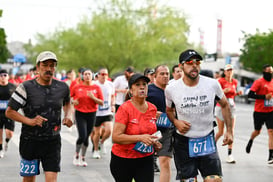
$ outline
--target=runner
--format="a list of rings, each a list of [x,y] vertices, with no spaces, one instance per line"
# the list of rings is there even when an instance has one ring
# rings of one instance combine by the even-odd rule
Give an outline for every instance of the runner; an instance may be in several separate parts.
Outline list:
[[[96,120],[92,139],[94,147],[93,158],[97,158],[97,159],[101,158],[99,150],[99,145],[100,143],[100,148],[103,154],[106,154],[106,148],[104,144],[105,141],[109,138],[111,134],[112,128],[113,113],[115,112],[115,90],[112,82],[108,80],[108,70],[105,68],[101,68],[98,73],[98,79],[96,82],[97,86],[98,84],[102,90],[104,99],[104,103],[103,106],[99,106],[98,110],[96,114]],[[101,136],[101,141],[100,139]]]
[[[152,104],[146,101],[148,89],[149,78],[139,74],[134,74],[129,80],[129,93],[133,97],[120,106],[115,116],[115,122],[112,137],[113,142],[110,165],[110,170],[116,182],[131,182],[133,179],[137,182],[154,182],[153,161],[153,151],[161,148],[161,144],[157,141],[158,137],[153,135],[156,131],[156,107]]]
[[[13,135],[15,125],[14,121],[10,119],[5,116],[5,112],[7,108],[8,104],[8,100],[9,100],[16,87],[17,86],[13,84],[8,82],[9,76],[7,71],[3,69],[1,70],[0,71],[0,158],[3,158],[4,156],[4,151],[6,152],[8,149],[8,144]],[[4,150],[3,147],[3,131],[5,127],[5,141]]]
[[[39,54],[36,60],[36,66],[38,74],[39,74],[37,78],[30,80],[24,82],[17,87],[10,100],[6,112],[7,117],[15,121],[22,123],[22,126],[20,140],[20,154],[21,158],[20,167],[20,175],[23,176],[23,181],[35,181],[35,176],[40,174],[39,166],[41,161],[44,172],[46,182],[57,181],[57,174],[60,170],[61,150],[61,144],[60,129],[62,123],[68,127],[72,126],[72,118],[69,89],[66,83],[53,79],[53,76],[58,62],[55,53],[48,51],[44,51]],[[61,124],[61,111],[63,107],[64,111],[64,118]],[[22,108],[24,115],[23,115],[17,111]]]
[[[96,112],[98,108],[98,105],[103,105],[103,94],[100,87],[92,82],[92,73],[90,69],[87,68],[82,71],[82,83],[76,85],[72,87],[71,94],[72,99],[73,97],[72,103],[75,108],[75,112],[76,124],[78,132],[78,138],[76,142],[76,151],[73,160],[73,164],[77,166],[82,166],[86,167],[88,165],[85,159],[86,152],[89,144],[89,137],[93,129],[95,122],[96,116]],[[79,155],[81,150],[81,156]]]
[[[184,74],[183,78],[172,83],[165,88],[166,104],[166,111],[169,119],[175,125],[176,129],[174,140],[174,158],[177,171],[177,180],[186,181],[197,181],[198,170],[205,181],[216,182],[222,181],[222,173],[221,162],[217,150],[214,137],[214,103],[215,99],[221,105],[224,119],[227,127],[227,131],[224,137],[223,145],[231,144],[233,139],[232,132],[232,126],[230,108],[227,100],[217,80],[200,75],[199,74],[202,57],[194,50],[189,49],[181,53],[179,57],[179,62]],[[177,117],[174,111],[174,107],[177,114]]]
[[[273,164],[273,109],[273,100],[272,96],[273,90],[273,84],[272,77],[273,69],[271,65],[267,64],[263,66],[263,77],[256,80],[254,82],[250,89],[250,91],[248,95],[249,98],[253,98],[256,99],[255,102],[253,117],[254,119],[254,130],[251,134],[251,136],[248,143],[246,147],[246,153],[250,153],[253,142],[253,141],[260,133],[263,125],[265,124],[266,126],[269,138],[268,139],[268,145],[269,151],[268,164]]]

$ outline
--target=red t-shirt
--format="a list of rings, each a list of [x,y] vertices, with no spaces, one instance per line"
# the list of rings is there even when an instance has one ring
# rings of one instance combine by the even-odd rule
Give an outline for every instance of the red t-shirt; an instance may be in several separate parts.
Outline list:
[[[256,93],[256,95],[265,95],[269,93],[272,93],[273,95],[273,81],[267,81],[263,78],[260,78],[255,81],[250,89],[250,90]],[[257,112],[265,112],[263,113],[272,112],[273,110],[273,106],[265,106],[266,100],[260,99],[256,99],[255,102],[254,110]],[[273,101],[272,98],[271,101]]]
[[[230,91],[226,93],[225,94],[226,98],[230,99],[234,99],[234,98],[236,95],[236,90],[238,82],[236,79],[232,79],[232,82],[228,82],[225,78],[222,78],[218,79],[218,81],[220,84],[223,90],[226,88],[230,88]],[[219,102],[218,104],[217,102],[217,106],[220,106]]]
[[[115,116],[115,122],[118,122],[123,124],[127,126],[126,127],[125,134],[131,135],[148,134],[152,134],[156,132],[157,131],[156,122],[156,114],[157,110],[155,106],[152,104],[148,102],[148,107],[147,112],[143,113],[136,109],[134,105],[132,104],[130,100],[128,100],[120,106]],[[112,152],[117,156],[125,158],[140,158],[148,156],[154,154],[152,153],[141,153],[133,149],[135,145],[135,143],[131,144],[118,144],[114,143],[112,147]]]
[[[98,107],[98,103],[97,105],[86,93],[91,91],[96,98],[103,100],[103,94],[101,88],[97,85],[96,84],[90,85],[76,84],[71,90],[71,98],[72,96],[75,101],[77,99],[79,102],[79,104],[74,106],[76,110],[86,113],[90,112],[94,112],[97,111]]]

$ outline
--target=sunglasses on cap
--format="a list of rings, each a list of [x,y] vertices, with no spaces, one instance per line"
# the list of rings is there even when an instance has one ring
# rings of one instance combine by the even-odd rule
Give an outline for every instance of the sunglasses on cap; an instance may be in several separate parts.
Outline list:
[[[195,59],[190,59],[192,60],[188,60],[184,62],[185,64],[189,65],[193,65],[195,62],[196,65],[200,65],[201,64],[201,60]]]
[[[3,74],[0,74],[0,77],[7,77],[9,75],[5,73],[1,73]]]

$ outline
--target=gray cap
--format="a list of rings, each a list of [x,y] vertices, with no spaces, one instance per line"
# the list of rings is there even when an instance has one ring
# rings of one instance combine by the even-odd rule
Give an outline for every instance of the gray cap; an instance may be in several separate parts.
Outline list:
[[[48,60],[53,60],[57,62],[57,57],[53,52],[49,51],[45,51],[41,52],[37,57],[36,62],[37,65],[40,61],[41,62]]]

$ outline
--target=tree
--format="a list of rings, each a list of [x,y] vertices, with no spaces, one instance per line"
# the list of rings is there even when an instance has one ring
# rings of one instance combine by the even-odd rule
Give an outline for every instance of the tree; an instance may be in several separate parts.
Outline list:
[[[6,63],[7,59],[9,58],[10,54],[7,48],[6,36],[5,31],[3,28],[0,28],[0,62],[2,63]],[[2,11],[0,8],[0,17],[2,17]]]
[[[272,33],[271,29],[269,33],[262,33],[258,31],[260,30],[256,30],[256,33],[253,35],[244,33],[244,37],[243,39],[245,43],[244,44],[242,49],[241,50],[242,54],[240,56],[240,61],[243,65],[245,69],[258,73],[261,73],[262,67],[265,64],[273,64],[273,59],[272,61],[273,54],[272,49],[273,51],[273,31]]]
[[[123,70],[127,66],[133,66],[137,69],[142,72],[145,67],[153,67],[158,64],[168,64],[170,65],[177,64],[179,53],[185,49],[194,46],[188,42],[187,34],[189,31],[189,26],[184,15],[168,7],[157,7],[156,3],[150,3],[151,1],[147,0],[139,7],[131,0],[108,0],[107,3],[98,5],[98,10],[91,13],[91,18],[85,17],[78,23],[76,28],[57,30],[53,33],[48,35],[37,34],[37,45],[27,45],[26,49],[34,55],[43,50],[47,49],[56,52],[60,60],[59,66],[66,69],[70,68],[89,67],[94,71],[101,67],[106,67],[111,72],[115,72]]]

